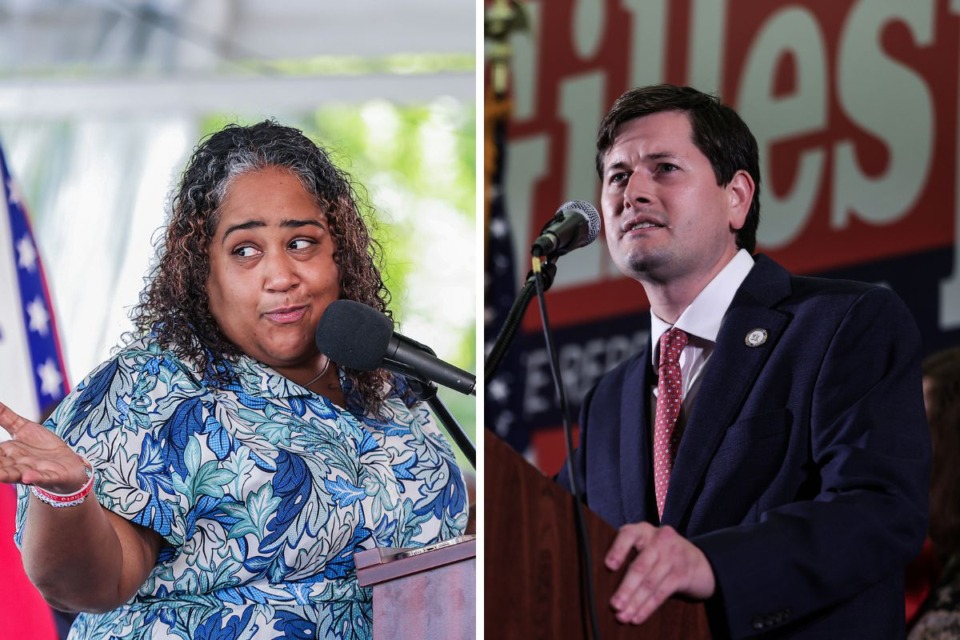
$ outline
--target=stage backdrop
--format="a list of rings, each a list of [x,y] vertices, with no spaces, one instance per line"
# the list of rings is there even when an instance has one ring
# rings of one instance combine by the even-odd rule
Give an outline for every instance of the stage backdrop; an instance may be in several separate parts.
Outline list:
[[[960,342],[960,269],[954,260],[960,232],[958,93],[960,89],[960,0],[842,0],[753,2],[749,0],[532,0],[522,3],[531,28],[512,35],[510,110],[500,162],[505,163],[500,185],[518,280],[529,270],[529,244],[562,202],[577,199],[599,204],[599,185],[594,166],[596,125],[617,96],[630,87],[665,82],[690,85],[717,94],[739,111],[760,144],[763,192],[757,249],[800,273],[883,283],[897,292],[911,309],[923,334],[925,354]],[[573,409],[598,377],[647,341],[649,308],[640,285],[622,276],[609,259],[602,237],[594,244],[560,258],[558,279],[547,295],[551,323],[556,333],[563,376]],[[518,449],[527,449],[546,473],[557,472],[564,457],[558,413],[536,306],[532,304],[513,349],[519,358],[508,387],[493,380],[487,388],[487,422]]]

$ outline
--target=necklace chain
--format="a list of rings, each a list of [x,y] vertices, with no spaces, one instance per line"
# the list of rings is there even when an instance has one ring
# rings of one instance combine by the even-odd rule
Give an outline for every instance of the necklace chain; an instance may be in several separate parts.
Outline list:
[[[303,385],[305,388],[309,388],[311,385],[317,381],[325,374],[329,367],[331,360],[327,355],[324,364],[317,376],[308,382]]]

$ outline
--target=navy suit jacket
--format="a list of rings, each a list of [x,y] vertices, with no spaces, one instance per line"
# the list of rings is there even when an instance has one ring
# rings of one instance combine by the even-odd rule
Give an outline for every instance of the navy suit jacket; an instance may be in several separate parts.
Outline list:
[[[775,637],[822,638],[902,638],[904,634],[903,568],[919,551],[926,532],[929,471],[929,435],[923,405],[920,366],[920,341],[915,322],[898,297],[883,288],[852,282],[792,276],[774,262],[760,255],[723,319],[715,349],[704,371],[678,450],[662,519],[699,547],[713,566],[718,591],[706,607],[716,637],[743,637],[768,633]],[[585,398],[581,413],[581,434],[573,465],[589,507],[614,526],[643,521],[659,524],[653,490],[649,392],[655,381],[648,348],[604,376]],[[749,346],[744,338],[755,329],[766,330],[767,340],[759,346]],[[558,480],[570,488],[565,471]]]

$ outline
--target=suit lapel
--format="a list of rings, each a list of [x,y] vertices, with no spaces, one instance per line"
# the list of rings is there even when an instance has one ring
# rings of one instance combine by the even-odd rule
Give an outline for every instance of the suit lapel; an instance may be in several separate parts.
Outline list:
[[[652,465],[648,433],[648,428],[650,411],[648,391],[650,387],[652,373],[650,363],[650,342],[648,337],[647,347],[631,365],[624,378],[624,386],[621,397],[620,426],[620,445],[619,458],[621,481],[621,494],[624,522],[635,522],[646,520],[647,508],[647,491],[648,471]]]
[[[708,363],[679,447],[664,509],[663,523],[678,526],[690,508],[696,488],[700,483],[728,426],[734,422],[746,397],[789,322],[789,316],[769,307],[789,293],[789,276],[782,268],[761,256],[736,295],[722,322],[715,350]],[[767,331],[766,341],[761,346],[747,346],[746,338],[755,328]]]

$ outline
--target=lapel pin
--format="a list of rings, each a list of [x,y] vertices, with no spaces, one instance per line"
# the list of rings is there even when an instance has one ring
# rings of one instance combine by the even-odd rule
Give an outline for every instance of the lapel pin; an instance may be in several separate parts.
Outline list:
[[[767,331],[761,328],[757,328],[749,331],[745,338],[745,344],[749,347],[758,347],[762,345],[767,341],[768,335]]]

